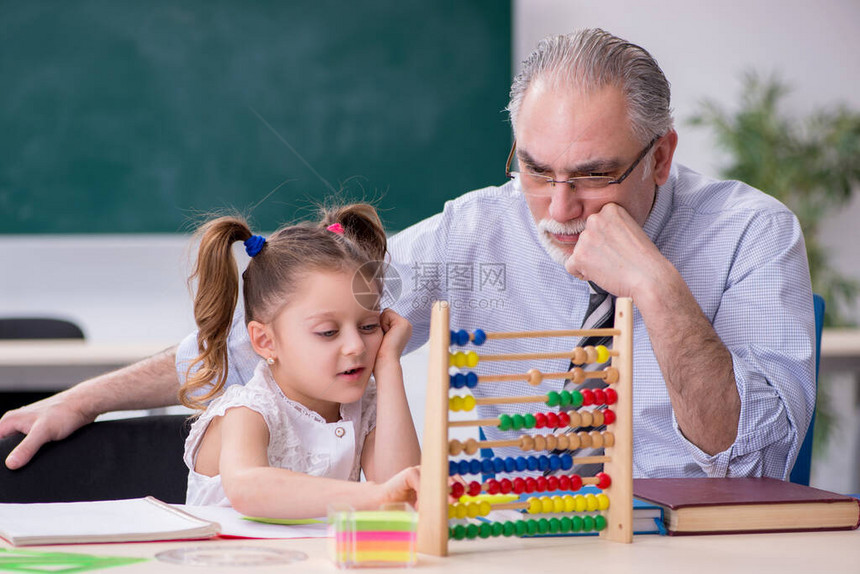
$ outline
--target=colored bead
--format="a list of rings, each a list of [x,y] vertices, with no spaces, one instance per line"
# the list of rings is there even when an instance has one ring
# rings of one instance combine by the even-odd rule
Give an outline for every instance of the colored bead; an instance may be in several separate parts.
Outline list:
[[[455,375],[449,375],[449,387],[452,388],[459,389],[457,388],[462,388],[459,384],[460,379],[458,378],[459,373]]]
[[[560,407],[566,407],[570,405],[572,401],[572,395],[570,391],[564,390],[559,393],[560,397]]]
[[[478,496],[481,493],[482,489],[480,482],[476,481],[471,481],[468,486],[468,492],[469,496],[474,497]]]
[[[560,532],[560,522],[559,518],[553,518],[549,519],[549,534],[556,534]]]
[[[597,360],[597,353],[595,347],[591,346],[583,347],[586,355],[586,363],[595,363]]]
[[[463,368],[467,365],[467,361],[465,353],[461,352],[457,352],[452,355],[453,365],[458,368]]]
[[[533,536],[538,533],[538,526],[537,521],[533,520],[526,521],[527,530],[527,534]]]
[[[604,369],[605,375],[604,381],[608,384],[614,384],[618,382],[619,378],[619,373],[617,367],[609,366]]]
[[[456,540],[463,540],[466,535],[466,526],[459,524],[454,526],[453,531],[453,538]]]
[[[506,457],[504,460],[503,471],[510,473],[516,471],[516,459],[512,457]],[[502,471],[497,471],[500,472]]]
[[[522,477],[518,477],[514,479],[512,485],[512,489],[515,494],[521,494],[525,492],[526,485],[525,481]]]
[[[572,516],[571,519],[571,532],[579,532],[582,530],[583,522],[582,517],[578,516]]]
[[[554,507],[554,503],[551,497],[545,496],[540,497],[541,509],[543,513],[548,513],[553,512]]]
[[[467,395],[463,400],[463,411],[471,411],[475,408],[476,404],[475,398],[471,395]]]
[[[474,539],[478,536],[479,530],[478,526],[475,524],[470,524],[466,526],[466,539]]]
[[[579,474],[574,474],[570,476],[570,491],[576,491],[581,489],[583,484],[582,479]]]
[[[543,471],[549,470],[550,464],[549,459],[546,455],[542,455],[538,457],[538,470]]]
[[[607,474],[603,472],[600,472],[595,475],[598,480],[597,487],[602,490],[608,488],[611,484],[611,477]]]
[[[542,507],[542,503],[538,497],[533,497],[528,500],[528,513],[532,514],[536,514],[541,512]]]
[[[597,427],[604,425],[604,416],[602,410],[598,409],[599,410],[592,411],[592,424]]]
[[[481,516],[486,516],[490,513],[491,509],[491,505],[489,501],[483,500],[478,503],[479,510],[478,515]]]
[[[559,420],[557,414],[553,412],[548,412],[546,415],[546,426],[549,428],[558,428],[559,424]]]
[[[521,537],[527,535],[528,529],[527,522],[523,520],[515,522],[515,531],[516,535]]]
[[[537,492],[545,492],[547,489],[547,477],[541,476],[536,478],[536,488]]]
[[[480,472],[487,474],[491,474],[494,472],[493,463],[492,459],[482,459],[480,462]]]
[[[555,491],[559,489],[559,477],[553,475],[548,477],[547,478],[547,489],[550,491]]]
[[[505,521],[503,527],[503,532],[504,536],[508,537],[516,534],[516,524],[511,521]]]
[[[538,529],[538,533],[540,534],[544,534],[548,533],[549,529],[549,523],[547,519],[539,519],[537,522]]]
[[[456,412],[460,411],[462,409],[463,401],[463,397],[459,396],[454,396],[449,399],[449,409]]]
[[[536,435],[532,438],[534,438],[534,450],[539,451],[546,450],[546,440],[544,435]]]
[[[541,384],[542,380],[542,374],[538,369],[534,369],[534,368],[527,371],[527,381],[529,385],[533,386],[537,386]]]
[[[587,359],[585,351],[580,347],[576,347],[573,352],[572,359],[572,363],[580,365],[586,363]]]
[[[583,517],[583,531],[588,532],[594,530],[594,519],[591,515],[587,515]]]
[[[500,482],[500,490],[502,494],[507,494],[511,493],[513,488],[512,483],[509,479],[502,479]]]
[[[456,335],[455,331],[451,330],[449,332],[449,345],[453,345],[452,346],[456,344]]]
[[[570,417],[566,411],[560,411],[557,415],[560,427],[567,427],[570,423]]]
[[[613,388],[608,388],[604,390],[604,392],[606,397],[605,404],[610,405],[614,404],[617,400],[617,393]]]
[[[475,439],[471,438],[466,441],[464,446],[464,450],[467,455],[475,455],[478,451],[478,443]]]
[[[504,459],[498,457],[493,459],[492,463],[493,465],[493,472],[498,473],[505,471],[505,463]]]
[[[552,499],[553,508],[552,506],[552,512],[557,513],[564,512],[565,504],[564,497],[558,496],[554,496]]]
[[[607,425],[613,424],[615,422],[616,418],[615,412],[612,410],[607,408],[602,410],[604,420],[604,424]],[[608,395],[607,398],[608,401]]]
[[[477,366],[479,362],[479,358],[478,354],[474,351],[470,351],[466,353],[466,362],[467,366],[473,368]]]
[[[486,489],[488,494],[493,495],[497,495],[500,491],[500,486],[499,482],[495,479],[489,479],[487,482],[487,487]]]
[[[537,482],[535,478],[531,477],[525,478],[526,488],[526,493],[532,493],[536,491],[537,487]]]
[[[464,495],[465,491],[465,486],[460,482],[455,482],[452,483],[450,490],[451,496],[456,499],[460,498]]]
[[[575,497],[571,495],[566,495],[563,497],[564,503],[564,511],[569,513],[575,511],[576,504]]]
[[[610,505],[610,498],[605,494],[601,493],[596,496],[598,506],[598,510],[607,510]]]
[[[468,388],[473,389],[477,386],[479,381],[478,376],[475,372],[468,372],[465,376],[465,386]]]
[[[463,450],[463,444],[458,440],[454,439],[449,442],[449,450],[448,452],[450,456],[458,456]]]
[[[449,520],[457,518],[456,517],[456,511],[454,505],[449,504],[448,507],[448,518]]]
[[[592,512],[598,510],[598,503],[595,494],[585,494],[586,510]]]
[[[560,466],[562,470],[568,470],[572,468],[573,464],[573,457],[569,453],[565,453],[560,456]]]
[[[524,417],[520,414],[515,414],[512,417],[513,430],[518,430],[522,429],[525,425]]]
[[[567,450],[570,448],[569,443],[570,445],[569,439],[567,434],[557,435],[556,443],[559,450]]]
[[[504,414],[499,415],[499,423],[498,428],[502,431],[512,430],[512,421],[510,415]]]
[[[469,473],[474,474],[479,474],[481,471],[481,467],[482,467],[480,459],[472,459],[469,463]]]
[[[570,485],[570,477],[566,475],[563,475],[558,478],[559,489],[566,491],[571,490]]]
[[[569,372],[569,377],[572,383],[579,385],[585,382],[586,378],[585,370],[580,367],[573,367]]]
[[[457,471],[453,474],[458,474],[462,475],[469,474],[470,468],[470,461],[466,460],[461,460],[458,464]]]
[[[457,504],[455,507],[455,515],[457,519],[465,519],[467,516],[467,504]]]
[[[535,446],[535,442],[534,438],[530,435],[522,435],[520,438],[520,449],[525,452],[533,450]]]
[[[601,405],[605,404],[606,397],[603,389],[594,389],[594,400],[596,405]]]
[[[479,514],[479,505],[475,503],[470,503],[466,505],[467,515],[470,518],[476,518]]]
[[[566,533],[572,531],[572,521],[570,517],[565,516],[560,519],[560,533]]]
[[[601,531],[605,529],[607,525],[607,521],[605,517],[601,515],[594,516],[594,529],[597,531]]]
[[[495,522],[491,524],[492,536],[497,537],[503,535],[504,527],[503,523],[499,522]]]
[[[531,429],[535,427],[535,416],[531,414],[527,414],[523,416],[524,420],[524,427],[528,429]]]
[[[560,396],[558,392],[554,391],[550,391],[547,395],[547,398],[546,402],[547,406],[554,407],[559,405],[560,401]]]
[[[571,407],[578,408],[583,405],[584,399],[581,391],[576,390],[571,393],[572,398]]]
[[[595,346],[596,354],[596,363],[605,363],[609,358],[609,351],[606,346],[602,345]]]
[[[515,467],[516,471],[521,472],[527,469],[527,465],[528,465],[527,461],[525,457],[520,456],[515,458]]]
[[[546,415],[543,413],[536,413],[535,416],[535,428],[539,429],[546,427]]]
[[[557,447],[558,441],[557,436],[553,434],[545,435],[546,449],[550,451],[554,451]]]
[[[577,512],[585,512],[587,508],[587,504],[584,495],[575,495],[574,500],[575,498],[575,506],[574,510]]]
[[[582,411],[578,414],[580,414],[580,427],[588,427],[592,425],[592,421],[593,417],[591,411]]]
[[[473,338],[472,341],[475,345],[479,346],[483,344],[487,340],[487,336],[485,332],[481,329],[476,329],[473,334]]]
[[[553,454],[549,456],[549,471],[555,471],[561,468],[561,461],[558,455]]]
[[[469,341],[469,335],[467,331],[461,329],[457,331],[454,335],[455,344],[458,346],[462,346],[466,345]]]
[[[539,469],[539,462],[537,457],[531,456],[532,457],[527,457],[527,470],[533,471]]]
[[[582,402],[583,406],[589,406],[594,404],[594,394],[592,389],[581,389],[582,397],[583,401]]]

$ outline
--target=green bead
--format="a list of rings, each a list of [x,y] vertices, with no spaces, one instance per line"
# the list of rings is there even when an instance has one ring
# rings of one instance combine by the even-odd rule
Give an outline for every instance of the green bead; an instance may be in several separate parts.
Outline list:
[[[482,522],[479,527],[479,537],[483,539],[489,538],[492,533],[492,528],[490,524],[486,522]]]
[[[543,518],[538,520],[538,532],[541,534],[545,534],[549,532],[549,522],[547,519]]]
[[[607,525],[607,520],[603,515],[599,515],[594,518],[595,526],[595,530],[600,531],[604,530]]]
[[[517,536],[521,537],[526,535],[528,530],[527,524],[525,520],[521,520],[514,523],[515,527],[515,532]]]
[[[572,531],[572,522],[569,517],[565,516],[560,519],[560,533],[566,533]]]
[[[523,428],[525,424],[524,418],[521,414],[516,414],[512,416],[512,422],[514,430],[519,430]]]
[[[461,525],[456,525],[453,529],[453,538],[456,540],[463,540],[466,536],[466,529],[464,525],[460,524]]]
[[[560,396],[558,392],[554,391],[550,391],[547,395],[547,399],[546,404],[551,407],[558,406],[560,403]]]
[[[576,390],[571,393],[572,398],[571,401],[571,406],[575,408],[581,407],[583,403],[583,397],[580,391]]]
[[[500,422],[498,426],[499,430],[506,431],[512,429],[512,423],[511,418],[508,414],[503,414],[499,416]]]
[[[572,523],[571,532],[580,532],[583,527],[583,521],[581,516],[575,516],[571,518]]]
[[[536,535],[538,532],[538,526],[537,521],[533,520],[527,520],[526,522],[528,535]]]
[[[503,535],[507,537],[512,536],[517,533],[517,529],[515,523],[511,521],[505,521],[503,525]]]
[[[474,524],[469,524],[466,528],[466,538],[470,539],[474,539],[478,536],[479,532],[478,526]]]
[[[527,414],[523,416],[525,423],[525,428],[530,429],[534,428],[536,424],[536,419],[534,415],[530,414]]]
[[[557,518],[550,518],[549,521],[549,531],[551,534],[555,534],[559,533],[560,529],[560,520]]]
[[[503,533],[503,523],[499,522],[492,522],[491,525],[492,536],[497,537],[502,535]]]
[[[567,406],[571,405],[572,401],[572,395],[570,391],[564,390],[560,392],[560,398],[561,406]]]
[[[583,529],[586,533],[594,530],[595,523],[594,525],[594,519],[591,515],[586,515],[583,519]]]

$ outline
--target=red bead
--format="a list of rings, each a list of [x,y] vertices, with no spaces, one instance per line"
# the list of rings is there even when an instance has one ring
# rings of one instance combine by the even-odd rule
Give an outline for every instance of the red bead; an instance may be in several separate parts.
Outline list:
[[[537,488],[537,481],[532,477],[528,477],[525,479],[526,487],[526,493],[530,493],[534,492]]]
[[[604,392],[606,397],[605,404],[610,405],[614,404],[617,400],[617,393],[613,388],[608,388],[604,390]]]
[[[555,491],[559,489],[559,481],[558,477],[554,476],[549,476],[547,479],[547,487],[549,491]]]
[[[473,497],[477,496],[481,493],[482,489],[481,484],[476,481],[471,481],[469,487],[468,494]]]
[[[508,479],[501,479],[500,482],[500,490],[502,494],[509,494],[512,490],[512,482]]]
[[[571,490],[571,483],[570,479],[567,475],[563,475],[559,477],[559,488],[562,490]]]
[[[597,487],[602,490],[608,488],[611,484],[611,479],[609,475],[600,471],[596,476],[598,478],[598,482]]]
[[[492,495],[499,494],[500,486],[497,480],[493,479],[487,480],[487,493]]]
[[[570,490],[575,491],[579,490],[582,486],[582,480],[580,476],[576,474],[570,476]]]
[[[604,418],[604,424],[608,425],[614,423],[616,419],[616,416],[613,410],[607,408],[602,411]]]
[[[588,406],[594,404],[594,393],[592,389],[582,389],[581,393],[583,397],[583,406]]]
[[[526,488],[526,482],[522,477],[517,477],[513,482],[513,491],[517,494],[521,494],[525,492]]]
[[[603,389],[594,389],[594,400],[596,405],[600,405],[605,404],[606,398],[605,393]]]
[[[559,424],[559,420],[557,414],[553,412],[546,413],[546,426],[549,428],[558,428]]]
[[[465,486],[460,482],[453,482],[451,486],[451,496],[457,499],[461,498],[464,494],[465,490]]]
[[[535,415],[535,428],[544,428],[546,425],[546,415],[543,413],[538,413],[536,414]]]
[[[541,476],[536,479],[537,487],[537,491],[540,492],[545,492],[547,488],[547,481],[546,477],[542,476]]]
[[[570,418],[567,412],[562,411],[557,414],[559,422],[559,427],[565,427],[569,426],[570,422]]]

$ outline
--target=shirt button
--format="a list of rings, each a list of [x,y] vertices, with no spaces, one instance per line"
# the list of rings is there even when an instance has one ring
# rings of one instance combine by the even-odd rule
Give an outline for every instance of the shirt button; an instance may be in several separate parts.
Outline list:
[[[335,430],[335,435],[339,438],[343,437],[345,434],[345,429],[342,427],[337,427]]]

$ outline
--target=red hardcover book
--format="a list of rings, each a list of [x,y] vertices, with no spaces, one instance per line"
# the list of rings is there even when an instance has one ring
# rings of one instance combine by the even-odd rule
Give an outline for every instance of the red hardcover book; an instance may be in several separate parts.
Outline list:
[[[856,529],[860,523],[860,500],[853,497],[770,478],[662,478],[658,479],[633,479],[633,492],[635,497],[661,506],[664,510],[664,523],[670,535],[709,534]]]

